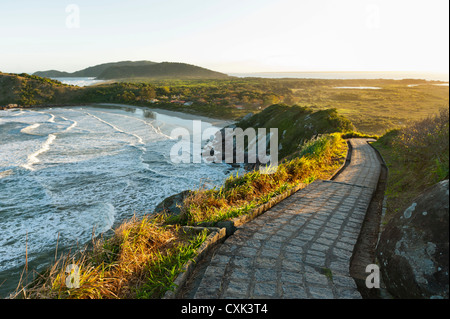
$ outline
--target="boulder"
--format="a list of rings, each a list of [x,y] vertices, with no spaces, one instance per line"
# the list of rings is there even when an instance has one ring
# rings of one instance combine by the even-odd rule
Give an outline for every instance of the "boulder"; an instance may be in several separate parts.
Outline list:
[[[156,214],[163,213],[168,214],[174,216],[180,216],[182,212],[180,208],[185,198],[191,194],[191,190],[186,190],[179,193],[166,198],[156,206],[155,211]]]
[[[407,209],[392,218],[388,223],[382,233],[377,248],[377,256],[383,281],[390,294],[395,298],[410,299],[449,298],[449,278],[448,274],[449,256],[449,181],[445,180],[429,188],[416,198]]]

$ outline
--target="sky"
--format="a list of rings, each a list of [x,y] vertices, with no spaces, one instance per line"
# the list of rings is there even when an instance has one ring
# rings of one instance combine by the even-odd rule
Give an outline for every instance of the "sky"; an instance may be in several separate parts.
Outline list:
[[[71,72],[102,63],[129,60],[135,61],[139,60],[181,62],[193,64],[226,73],[339,71],[404,71],[449,73],[449,0],[443,0],[146,0],[89,0],[52,1],[46,0],[0,0],[0,71],[15,73],[54,69]]]

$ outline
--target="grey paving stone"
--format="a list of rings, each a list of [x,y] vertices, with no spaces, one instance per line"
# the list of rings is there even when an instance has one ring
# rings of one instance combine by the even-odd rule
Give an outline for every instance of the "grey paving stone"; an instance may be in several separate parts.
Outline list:
[[[331,246],[334,242],[334,240],[330,238],[324,237],[320,237],[314,242],[328,246]]]
[[[278,260],[278,258],[273,258],[261,257],[257,257],[254,262],[254,266],[258,268],[267,268],[272,269],[276,267]]]
[[[231,273],[230,275],[230,279],[231,281],[244,280],[249,280],[251,275],[251,273],[250,268],[234,268]]]
[[[241,280],[237,281],[231,281],[229,282],[224,294],[229,297],[238,296],[245,296],[250,285],[250,281],[248,280]]]
[[[214,266],[222,266],[227,264],[230,262],[231,256],[229,255],[215,254],[211,260],[210,264]]]
[[[268,268],[257,268],[255,269],[254,270],[254,280],[258,282],[275,281],[277,281],[277,272],[272,269]]]
[[[242,267],[246,268],[254,266],[253,265],[253,260],[251,257],[235,256],[232,260],[232,264],[236,267]]]
[[[301,272],[297,272],[285,270],[282,270],[280,276],[280,281],[282,285],[289,284],[289,283],[294,284],[302,284],[303,282],[303,275]]]
[[[252,257],[257,255],[258,249],[252,247],[248,247],[244,246],[246,247],[242,247],[239,252],[240,255],[246,257]]]
[[[312,298],[317,299],[334,299],[334,295],[332,290],[330,287],[318,286],[308,286],[310,294],[311,294]]]
[[[272,297],[276,297],[277,293],[277,286],[275,282],[256,282],[254,287],[253,296],[257,297],[262,296]]]
[[[306,263],[321,267],[322,266],[324,267],[326,263],[325,258],[322,257],[309,254],[307,254],[305,258],[305,261]]]
[[[283,285],[282,288],[282,298],[287,299],[307,299],[308,297],[305,288],[302,286],[293,284],[289,284],[287,285]]]
[[[262,249],[259,256],[263,258],[270,258],[274,259],[278,258],[281,252],[279,249]]]
[[[294,253],[290,252],[285,252],[284,257],[284,259],[292,261],[301,262],[302,262],[303,258],[303,253],[295,252]]]
[[[326,251],[330,250],[330,247],[326,245],[324,245],[316,242],[312,244],[310,248],[311,250]]]
[[[283,259],[281,263],[282,270],[295,271],[301,271],[303,263],[300,261],[293,261],[291,260]]]

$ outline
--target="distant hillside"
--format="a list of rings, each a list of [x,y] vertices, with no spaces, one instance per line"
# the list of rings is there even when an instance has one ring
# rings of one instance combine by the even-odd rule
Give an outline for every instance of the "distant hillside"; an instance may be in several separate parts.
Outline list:
[[[114,66],[107,69],[100,75],[99,74],[98,79],[113,79],[136,78],[181,78],[185,79],[192,78],[200,78],[204,79],[211,78],[215,79],[228,77],[227,75],[200,67],[183,63],[162,62],[157,64],[141,66],[137,66],[133,65],[129,66]]]
[[[146,61],[123,61],[119,62],[106,63],[86,68],[72,73],[68,72],[52,70],[46,71],[39,71],[32,74],[41,77],[97,77],[106,70],[111,67],[120,66],[144,66],[149,65],[156,64],[156,62]]]
[[[183,63],[164,62],[159,63],[148,61],[121,61],[123,62],[107,63],[91,67],[71,73],[54,70],[34,72],[34,75],[42,77],[94,77],[100,79],[117,79],[140,78],[147,78],[170,79],[178,78],[187,79],[215,79],[229,77],[225,74],[213,71],[200,67]]]

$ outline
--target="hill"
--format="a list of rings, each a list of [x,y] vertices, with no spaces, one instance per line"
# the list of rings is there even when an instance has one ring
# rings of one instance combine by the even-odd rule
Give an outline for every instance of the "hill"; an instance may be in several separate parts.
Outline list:
[[[54,70],[44,71],[39,71],[34,73],[33,75],[44,77],[94,77],[96,78],[106,70],[111,67],[131,66],[135,66],[137,67],[149,65],[156,64],[156,62],[146,61],[122,61],[120,62],[116,62],[106,63],[86,68],[72,73],[68,72]]]
[[[183,63],[163,62],[155,64],[139,66],[141,65],[117,66],[110,67],[97,77],[100,79],[115,79],[138,78],[151,78],[162,79],[166,78],[181,79],[214,79],[227,78],[228,75],[210,70],[205,68]]]
[[[121,62],[107,63],[94,66],[81,70],[72,73],[54,70],[36,72],[32,75],[43,77],[94,77],[98,79],[118,79],[141,78],[147,78],[168,79],[172,78],[193,79],[212,79],[227,78],[227,75],[204,68],[193,65],[183,63],[165,62],[159,63],[148,61],[123,61]]]
[[[19,74],[0,73],[0,105],[17,104],[21,106],[26,106],[52,104],[58,104],[69,103],[74,96],[80,91],[78,87],[69,86],[58,81],[40,77],[33,75],[29,75],[25,73]]]
[[[244,130],[250,127],[267,128],[278,128],[278,138],[280,147],[279,152],[280,159],[294,154],[296,150],[309,140],[318,135],[339,132],[346,132],[354,129],[353,124],[343,116],[339,115],[336,109],[329,109],[316,111],[311,108],[294,105],[290,106],[283,104],[276,104],[268,107],[259,113],[247,118],[247,117],[235,124]]]

